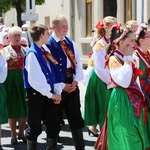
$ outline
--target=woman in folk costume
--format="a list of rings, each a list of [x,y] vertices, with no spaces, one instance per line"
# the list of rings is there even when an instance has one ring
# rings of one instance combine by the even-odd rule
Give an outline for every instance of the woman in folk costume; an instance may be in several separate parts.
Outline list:
[[[141,24],[138,28],[137,32],[135,33],[136,35],[136,41],[138,46],[136,48],[136,53],[139,59],[138,63],[139,69],[141,69],[143,71],[143,75],[142,75],[139,77],[141,88],[144,94],[147,107],[148,115],[147,113],[147,118],[145,118],[147,122],[145,126],[145,134],[146,146],[147,150],[150,150],[150,54],[149,50],[150,46],[150,30],[147,25],[143,24]]]
[[[2,50],[7,61],[8,67],[8,75],[5,82],[6,89],[7,95],[7,102],[8,116],[8,120],[11,130],[11,144],[17,144],[18,142],[17,137],[19,140],[23,140],[21,141],[26,142],[26,139],[24,135],[25,124],[26,124],[27,111],[25,99],[25,91],[24,87],[22,71],[24,55],[26,50],[26,48],[22,47],[20,44],[21,36],[22,32],[20,27],[14,26],[15,27],[11,27],[8,32],[8,36],[10,40],[10,44],[2,49]],[[18,137],[17,136],[16,130],[16,126],[17,120],[19,124],[19,128]]]
[[[103,125],[104,121],[107,110],[109,98],[109,96],[111,92],[110,87],[111,89],[114,85],[112,82],[107,68],[104,68],[106,49],[109,43],[109,39],[112,27],[112,26],[117,24],[117,22],[116,18],[109,16],[107,17],[106,17],[100,22],[96,25],[97,30],[98,28],[97,36],[97,40],[93,47],[93,53],[90,60],[88,61],[91,62],[87,65],[92,66],[93,66],[94,69],[90,75],[87,87],[85,96],[84,113],[84,117],[85,125],[90,126],[88,131],[89,135],[92,134],[92,135],[97,137],[98,136],[96,128],[97,123],[101,128]]]
[[[140,150],[145,150],[144,140],[144,125],[143,112],[144,98],[143,94],[140,89],[137,80],[136,82],[137,76],[142,75],[142,71],[136,68],[133,57],[133,53],[134,51],[132,47],[135,45],[135,38],[134,34],[131,30],[125,29],[122,31],[118,31],[112,30],[111,41],[113,41],[109,48],[113,51],[109,55],[106,60],[106,64],[108,64],[108,66],[113,83],[114,82],[115,86],[112,91],[110,98],[108,109],[108,124],[106,123],[103,127],[107,128],[107,132],[105,136],[108,136],[106,140],[102,141],[102,133],[104,128],[102,129],[101,134],[98,139],[96,143],[95,148],[99,150],[135,150],[133,149]]]

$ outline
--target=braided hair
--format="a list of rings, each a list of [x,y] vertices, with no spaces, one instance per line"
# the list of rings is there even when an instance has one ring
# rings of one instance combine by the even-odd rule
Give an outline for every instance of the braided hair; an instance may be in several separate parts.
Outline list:
[[[133,31],[127,28],[122,29],[124,28],[119,28],[119,29],[114,26],[111,32],[110,43],[110,44],[107,50],[107,54],[110,54],[112,50],[116,49],[116,46],[119,46],[119,42],[122,40],[124,40],[128,37],[130,33],[133,33]]]

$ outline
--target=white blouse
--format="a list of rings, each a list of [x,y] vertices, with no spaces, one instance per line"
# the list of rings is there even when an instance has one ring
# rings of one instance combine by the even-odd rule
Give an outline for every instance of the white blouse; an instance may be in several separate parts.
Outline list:
[[[7,74],[7,63],[3,56],[0,56],[0,83],[2,83],[6,80]]]
[[[110,73],[107,67],[107,65],[104,69],[105,62],[106,50],[106,46],[101,50],[94,50],[92,56],[94,64],[94,68],[97,75],[103,82],[107,84],[111,82],[111,78]],[[99,40],[98,43],[105,42],[105,45],[107,45],[107,44],[104,39],[105,38],[103,38]],[[108,90],[109,88],[113,88],[114,86],[114,84],[112,83],[107,86]]]
[[[40,66],[38,61],[34,53],[32,52],[30,52],[27,56],[25,62],[25,69],[27,70],[28,74],[28,81],[32,88],[39,92],[44,96],[48,96],[46,97],[51,98],[53,95],[53,93],[49,92],[52,90],[49,84],[48,84],[44,74],[43,73]],[[61,82],[61,83],[54,84],[54,94],[61,94],[62,91],[65,85],[65,84]],[[50,65],[49,66],[50,68]]]
[[[124,88],[126,88],[130,85],[133,73],[132,65],[128,64],[124,64],[119,68],[117,68],[113,67],[115,68],[110,68],[110,74],[114,82],[120,86]],[[122,56],[118,54],[116,54],[121,60],[126,61],[133,61],[133,60],[132,56],[124,56],[124,58],[120,57]]]

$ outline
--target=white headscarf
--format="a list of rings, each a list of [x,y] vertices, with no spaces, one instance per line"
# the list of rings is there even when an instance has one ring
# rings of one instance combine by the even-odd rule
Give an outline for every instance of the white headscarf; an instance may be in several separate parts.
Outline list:
[[[11,27],[3,27],[1,32],[8,32],[10,28]]]
[[[3,40],[5,36],[6,35],[9,33],[5,32],[0,32],[0,44],[3,44]]]

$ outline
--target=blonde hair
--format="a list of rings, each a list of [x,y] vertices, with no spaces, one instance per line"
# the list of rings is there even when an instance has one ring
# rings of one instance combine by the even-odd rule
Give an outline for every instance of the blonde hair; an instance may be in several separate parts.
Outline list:
[[[12,35],[16,33],[19,33],[21,36],[22,32],[22,31],[20,27],[18,26],[14,26],[10,28],[8,32],[8,36]]]
[[[54,16],[53,14],[52,23],[52,24],[57,25],[58,25],[60,21],[65,20],[67,20],[65,16],[62,14],[55,14]]]
[[[111,16],[106,16],[108,17],[105,17],[102,21],[104,25],[105,26],[109,26],[114,23],[117,23],[117,19],[116,18]]]
[[[125,25],[126,26],[130,25],[131,26],[137,24],[138,25],[137,21],[135,20],[130,20],[126,22]]]
[[[136,20],[130,20],[126,22],[125,25],[126,28],[130,29],[135,33],[137,30],[139,25]]]
[[[111,16],[106,16],[108,17],[103,18],[102,22],[104,26],[101,28],[97,30],[96,35],[97,33],[97,38],[100,38],[104,36],[106,32],[105,31],[105,27],[108,27],[112,24],[117,23],[117,19],[116,18]]]

